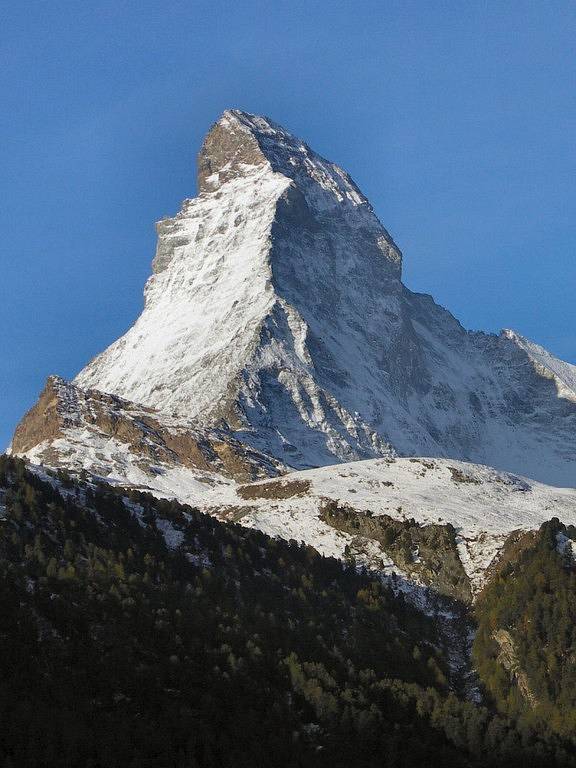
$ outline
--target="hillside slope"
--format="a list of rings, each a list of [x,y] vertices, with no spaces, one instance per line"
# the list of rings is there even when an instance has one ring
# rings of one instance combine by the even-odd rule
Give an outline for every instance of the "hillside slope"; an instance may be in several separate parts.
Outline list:
[[[386,574],[395,573],[408,582],[432,586],[460,599],[470,600],[483,585],[488,570],[511,536],[520,531],[534,530],[554,515],[567,524],[576,524],[576,489],[554,487],[485,466],[438,458],[380,458],[289,472],[285,466],[237,440],[228,430],[210,428],[196,429],[165,414],[95,390],[87,390],[53,377],[36,405],[22,421],[15,434],[11,450],[38,465],[66,470],[74,475],[98,478],[119,486],[149,492],[163,498],[173,498],[225,519],[234,520],[273,536],[305,542],[323,554],[343,559],[348,557]],[[438,537],[437,548],[453,559],[447,574],[426,539]]]
[[[419,766],[432,763],[455,768],[576,765],[575,749],[543,727],[521,729],[491,709],[464,701],[454,686],[443,642],[432,619],[420,614],[380,583],[312,550],[206,517],[189,507],[139,494],[117,493],[107,486],[36,477],[19,461],[0,456],[0,485],[6,504],[0,524],[0,599],[3,614],[0,635],[0,765],[24,768],[118,768],[125,766],[233,768],[360,766]]]

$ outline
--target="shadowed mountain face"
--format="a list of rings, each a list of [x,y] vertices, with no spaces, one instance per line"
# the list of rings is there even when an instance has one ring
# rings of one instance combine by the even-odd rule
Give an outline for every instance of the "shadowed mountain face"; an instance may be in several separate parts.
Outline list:
[[[245,442],[291,466],[299,468],[395,454],[447,457],[487,464],[558,485],[573,485],[576,474],[576,368],[553,358],[546,351],[508,330],[499,336],[468,332],[429,296],[412,293],[401,284],[401,254],[365,198],[347,174],[268,119],[228,110],[208,133],[198,159],[199,196],[185,202],[176,217],[158,223],[158,250],[145,291],[145,308],[131,330],[89,364],[75,379],[77,385],[117,395],[198,427],[226,426]]]

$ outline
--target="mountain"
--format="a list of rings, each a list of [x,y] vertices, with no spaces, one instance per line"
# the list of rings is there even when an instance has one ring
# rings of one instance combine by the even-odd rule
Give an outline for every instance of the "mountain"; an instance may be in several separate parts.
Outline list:
[[[373,457],[423,455],[452,458],[489,465],[557,485],[573,485],[576,467],[576,367],[563,362],[510,330],[498,336],[468,332],[430,297],[409,291],[401,282],[401,253],[349,175],[272,121],[234,110],[225,112],[206,137],[198,159],[198,197],[186,201],[176,217],[161,221],[153,272],[145,288],[145,309],[131,329],[76,376],[76,385],[114,394],[202,427],[225,426],[242,441],[292,467],[299,469]]]
[[[39,400],[16,429],[10,451],[32,462],[170,498],[275,535],[303,540],[325,554],[342,557],[352,552],[357,561],[467,601],[481,589],[492,566],[518,531],[533,530],[555,514],[571,525],[576,491],[548,485],[574,486],[576,454],[576,369],[511,330],[497,336],[468,332],[430,297],[412,293],[401,282],[401,253],[349,176],[268,119],[228,110],[208,133],[198,159],[198,198],[186,201],[179,215],[159,223],[159,242],[142,314],[131,329],[69,382],[51,376]],[[450,565],[448,574],[427,540],[439,537]],[[252,485],[290,472],[288,480]],[[377,525],[367,521],[370,515],[381,517]],[[409,526],[398,539],[399,525]]]
[[[229,766],[476,766],[576,766],[576,629],[576,430],[576,369],[512,330],[496,335],[468,332],[429,296],[412,293],[401,282],[401,253],[350,176],[266,118],[228,110],[208,133],[199,156],[198,196],[158,226],[159,242],[141,316],[126,334],[85,367],[72,382],[51,375],[38,401],[18,424],[7,456],[0,456],[0,593],[5,631],[0,631],[0,766]]]

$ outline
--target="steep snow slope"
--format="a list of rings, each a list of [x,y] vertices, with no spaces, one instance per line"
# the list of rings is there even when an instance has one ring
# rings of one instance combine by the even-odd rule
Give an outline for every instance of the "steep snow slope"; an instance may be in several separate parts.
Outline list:
[[[226,422],[246,442],[296,468],[395,454],[444,456],[488,464],[560,485],[576,484],[576,369],[510,331],[497,336],[468,332],[430,297],[409,292],[400,282],[401,254],[350,177],[270,120],[228,110],[209,132],[199,157],[199,196],[185,202],[180,214],[158,224],[159,240],[153,274],[146,287],[145,309],[133,328],[77,375],[78,385],[116,394],[203,426]]]

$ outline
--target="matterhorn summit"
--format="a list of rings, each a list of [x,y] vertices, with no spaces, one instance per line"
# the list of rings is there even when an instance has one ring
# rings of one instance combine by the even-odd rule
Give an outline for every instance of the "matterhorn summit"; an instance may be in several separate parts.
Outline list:
[[[511,330],[497,335],[467,332],[448,311],[437,305],[430,296],[412,293],[401,282],[402,254],[351,177],[270,119],[229,109],[208,132],[198,158],[198,196],[185,201],[179,214],[158,223],[158,245],[151,276],[146,284],[144,311],[129,331],[85,367],[72,383],[79,390],[106,393],[155,412],[156,423],[178,425],[179,430],[219,431],[282,466],[301,469],[363,459],[398,456],[431,456],[485,464],[555,485],[574,486],[576,475],[576,369]]]
[[[78,385],[113,393],[203,424],[226,423],[241,431],[245,439],[301,467],[391,452],[386,440],[377,434],[360,411],[362,391],[351,397],[339,395],[369,385],[360,369],[358,379],[348,368],[379,366],[377,336],[383,334],[382,320],[393,334],[399,319],[401,254],[348,174],[267,119],[228,110],[206,136],[198,161],[198,197],[185,202],[178,216],[158,223],[159,240],[152,276],[145,287],[146,309],[131,330],[83,370],[75,380]],[[370,357],[361,362],[370,346]]]
[[[179,214],[158,224],[159,242],[151,276],[145,288],[145,310],[132,328],[77,375],[76,385],[115,394],[202,426],[228,425],[243,440],[297,468],[392,454],[450,457],[493,465],[557,484],[573,484],[576,467],[574,367],[556,360],[512,331],[496,336],[470,333],[429,297],[412,293],[401,284],[401,253],[349,175],[270,120],[234,110],[225,112],[206,137],[198,159],[198,197],[185,202]]]

